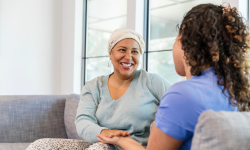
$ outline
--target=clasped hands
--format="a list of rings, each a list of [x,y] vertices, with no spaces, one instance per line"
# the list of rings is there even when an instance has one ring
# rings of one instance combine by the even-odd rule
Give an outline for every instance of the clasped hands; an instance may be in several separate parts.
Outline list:
[[[100,134],[103,136],[110,138],[114,137],[115,136],[119,137],[120,136],[125,137],[130,135],[130,133],[126,131],[119,130],[115,130],[105,129],[103,130],[102,130]]]
[[[120,130],[115,130],[106,129],[102,130],[100,134],[97,135],[98,139],[98,141],[103,142],[101,143],[106,143],[118,145],[119,144],[117,144],[119,140],[126,138],[131,138],[129,137],[130,133],[129,132]]]

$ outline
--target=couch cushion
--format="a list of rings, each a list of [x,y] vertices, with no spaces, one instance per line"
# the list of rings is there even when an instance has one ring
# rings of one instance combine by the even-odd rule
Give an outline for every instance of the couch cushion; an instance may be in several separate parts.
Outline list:
[[[82,138],[78,136],[76,128],[75,123],[74,123],[77,111],[78,105],[80,98],[80,96],[76,94],[73,94],[66,96],[66,101],[65,108],[64,119],[66,131],[67,135],[69,139],[74,139],[83,140]]]
[[[31,143],[0,143],[0,150],[25,150],[30,144]]]
[[[199,118],[198,123],[195,129],[194,137],[193,138],[191,150],[224,150],[222,149],[229,150],[250,150],[250,113],[248,112],[227,112],[223,111],[219,112],[215,112],[211,110],[209,110],[202,113]]]
[[[43,138],[67,138],[66,132],[64,124],[64,113],[66,97],[65,95],[42,95],[40,96],[0,96],[0,143],[13,143],[32,142],[38,139]]]

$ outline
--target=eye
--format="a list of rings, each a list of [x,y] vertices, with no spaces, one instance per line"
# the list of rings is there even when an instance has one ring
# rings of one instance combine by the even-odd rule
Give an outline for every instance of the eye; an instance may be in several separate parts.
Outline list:
[[[123,52],[127,51],[124,49],[119,49],[119,51]]]
[[[137,54],[138,54],[138,51],[137,50],[133,50],[132,53]]]

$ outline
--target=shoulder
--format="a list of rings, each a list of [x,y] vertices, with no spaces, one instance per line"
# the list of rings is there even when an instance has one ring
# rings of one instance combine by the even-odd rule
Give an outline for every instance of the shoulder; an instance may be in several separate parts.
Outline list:
[[[109,75],[106,76],[100,76],[89,81],[88,80],[84,86],[83,86],[80,97],[82,98],[80,99],[84,99],[88,100],[91,99],[95,101],[96,104],[100,103],[97,101],[99,100],[102,93],[104,92],[101,92],[107,88],[107,82],[109,82],[105,80],[108,80]],[[83,98],[84,97],[86,98]]]
[[[183,81],[173,85],[164,96],[161,101],[156,114],[156,119],[155,119],[157,127],[161,129],[163,132],[179,140],[184,141],[188,139],[191,136],[197,122],[199,116],[201,112],[205,110],[205,106],[204,103],[197,94],[194,89],[189,89],[193,87],[187,82]]]
[[[152,73],[150,73],[143,69],[138,70],[136,71],[138,75],[136,76],[143,78],[151,78],[152,77]]]
[[[174,84],[170,87],[168,91],[171,92],[177,92],[183,94],[189,91],[190,91],[194,90],[192,89],[195,88],[195,85],[192,84],[192,80],[191,82],[187,80],[185,81],[181,81]]]
[[[138,76],[147,78],[152,79],[154,77],[155,78],[164,79],[164,78],[154,73],[150,73],[143,69],[139,69],[141,70],[137,70]]]
[[[183,96],[187,98],[185,99],[190,99],[190,101],[205,101],[206,99],[211,97],[211,93],[213,93],[215,87],[213,86],[218,83],[213,79],[215,78],[205,75],[201,75],[203,76],[194,76],[191,78],[187,80],[175,83],[174,85],[170,87],[167,94],[169,94],[178,93],[178,94]]]
[[[83,88],[87,88],[91,90],[94,90],[100,87],[104,84],[106,84],[107,81],[108,83],[107,79],[108,81],[108,76],[110,75],[106,75],[104,76],[100,76],[86,82],[86,83]]]
[[[163,105],[167,105],[171,104],[171,106],[173,106],[177,108],[181,108],[190,107],[188,106],[195,108],[204,108],[205,102],[202,98],[202,93],[201,91],[196,88],[198,88],[192,80],[185,80],[187,81],[183,81],[176,83],[172,86],[171,86],[167,92],[163,97],[161,103]]]
[[[137,71],[136,77],[137,78],[133,81],[136,82],[136,86],[143,89],[143,91],[148,90],[159,102],[163,96],[172,84],[162,77],[154,73],[149,73],[146,71],[142,69]]]
[[[161,101],[156,116],[156,123],[159,128],[165,133],[175,138],[180,140],[184,140],[188,139],[191,135],[197,122],[199,116],[205,109],[205,104],[200,95],[194,88],[193,90],[193,85],[186,81],[182,81],[177,83],[172,86],[164,96]]]
[[[150,73],[143,69],[139,69],[141,70],[138,70],[138,77],[145,81],[150,83],[152,84],[156,83],[154,84],[158,84],[160,82],[165,84],[172,85],[168,80],[164,78],[159,75],[154,73]]]

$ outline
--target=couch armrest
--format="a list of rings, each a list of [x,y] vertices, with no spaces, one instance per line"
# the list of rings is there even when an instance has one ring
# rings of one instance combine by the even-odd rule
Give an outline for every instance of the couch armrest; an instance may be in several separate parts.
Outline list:
[[[65,95],[40,95],[42,96],[36,95],[38,96],[0,96],[0,143],[11,143],[32,142],[38,139],[43,138],[67,138],[64,123],[64,113],[66,97]]]

